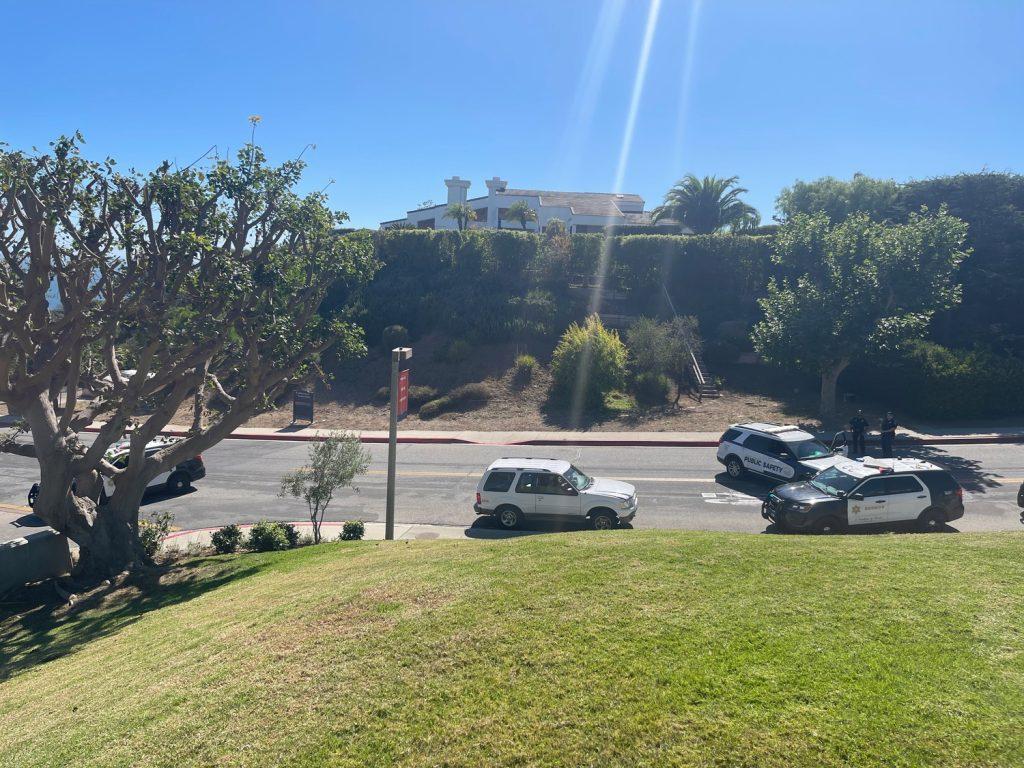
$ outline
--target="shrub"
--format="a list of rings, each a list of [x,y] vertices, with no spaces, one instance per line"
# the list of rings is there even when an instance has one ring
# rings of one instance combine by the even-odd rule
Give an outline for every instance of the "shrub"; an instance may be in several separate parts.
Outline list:
[[[344,522],[342,530],[339,536],[339,540],[347,541],[352,540],[361,540],[365,534],[365,526],[363,522],[358,520],[353,520]]]
[[[513,376],[516,382],[523,384],[528,383],[532,378],[538,366],[536,358],[528,354],[521,354],[516,357],[513,367]]]
[[[247,548],[255,552],[281,551],[289,548],[290,540],[286,528],[294,530],[294,526],[286,526],[282,523],[263,520],[255,524],[250,530],[246,543]]]
[[[846,386],[860,389],[889,404],[895,404],[919,416],[927,418],[990,418],[1024,415],[1024,361],[1017,358],[997,355],[984,349],[965,350],[949,348],[926,341],[913,341],[905,345],[903,352],[888,355],[877,364],[860,366],[851,371]]]
[[[219,529],[212,534],[211,539],[211,543],[218,554],[228,554],[236,552],[241,544],[242,540],[242,532],[238,525],[234,524],[230,524]]]
[[[660,323],[648,317],[639,317],[626,332],[626,342],[632,363],[633,370],[640,376],[647,374],[656,375],[670,369],[675,351],[669,325]]]
[[[457,339],[451,343],[446,354],[446,361],[453,364],[457,364],[468,360],[472,354],[473,350],[472,346],[466,341],[462,339]]]
[[[170,512],[154,513],[146,520],[139,520],[139,538],[145,555],[150,559],[154,558],[160,548],[163,539],[170,531],[174,518]]]
[[[410,386],[408,394],[409,404],[410,407],[416,407],[430,400],[437,398],[439,392],[436,388],[429,386]],[[375,394],[374,399],[379,402],[388,403],[390,399],[390,387],[385,386],[378,389]]]
[[[462,409],[467,410],[485,403],[489,401],[491,394],[487,386],[481,383],[469,383],[456,388],[446,395],[426,403],[420,407],[418,414],[421,419],[431,419],[443,413]]]
[[[638,375],[634,383],[634,390],[637,400],[640,404],[650,406],[664,404],[668,397],[670,388],[670,381],[664,374],[645,372]]]
[[[597,315],[592,315],[581,325],[574,323],[566,330],[554,351],[551,367],[553,378],[552,394],[556,401],[564,405],[572,405],[581,384],[582,404],[584,408],[592,410],[603,407],[605,394],[622,385],[626,378],[627,351],[616,332],[605,328]]]
[[[402,325],[391,325],[384,328],[382,335],[382,345],[385,350],[390,350],[399,347],[404,347],[408,346],[409,338],[408,330]]]
[[[294,548],[298,546],[301,537],[299,532],[293,524],[287,523],[280,523],[288,543],[288,548]]]

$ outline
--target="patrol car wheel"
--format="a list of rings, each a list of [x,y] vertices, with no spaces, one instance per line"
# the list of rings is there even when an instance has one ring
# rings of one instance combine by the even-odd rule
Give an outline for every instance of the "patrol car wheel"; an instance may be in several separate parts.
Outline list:
[[[511,505],[507,505],[499,508],[496,512],[495,517],[500,527],[507,530],[513,530],[521,527],[523,520],[523,515],[519,509]]]
[[[918,520],[919,529],[923,532],[938,532],[943,530],[946,522],[945,517],[941,511],[935,509],[931,509],[922,513]]]
[[[834,535],[842,532],[842,526],[839,520],[833,517],[824,517],[816,522],[813,527],[814,533],[821,535]]]
[[[183,493],[190,487],[190,478],[185,473],[175,473],[166,481],[166,489],[169,494],[176,495]]]
[[[745,471],[742,463],[736,456],[729,456],[726,461],[726,470],[729,476],[734,479],[738,479],[741,478]]]

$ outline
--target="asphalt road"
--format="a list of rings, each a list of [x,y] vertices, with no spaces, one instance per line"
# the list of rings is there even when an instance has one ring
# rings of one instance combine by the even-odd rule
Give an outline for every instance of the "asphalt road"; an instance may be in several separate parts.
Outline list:
[[[760,515],[760,500],[770,486],[756,480],[733,482],[722,472],[712,448],[643,448],[597,447],[571,448],[458,445],[399,445],[396,521],[471,526],[477,518],[471,508],[481,472],[493,459],[503,456],[538,456],[569,459],[589,474],[623,480],[636,484],[641,504],[633,528],[691,529],[760,532],[768,527]],[[228,440],[203,454],[208,474],[189,494],[171,498],[155,494],[148,497],[142,512],[169,510],[180,528],[206,527],[261,519],[302,520],[306,514],[303,502],[277,497],[281,475],[305,463],[308,448],[305,443],[244,440]],[[959,531],[1023,530],[1015,501],[1017,488],[1024,477],[1024,445],[971,445],[906,449],[904,453],[930,459],[952,470],[965,489],[966,515],[952,526]],[[386,481],[386,445],[370,445],[373,461],[367,474],[358,480],[358,492],[342,490],[328,513],[329,519],[384,520]],[[24,505],[28,488],[39,478],[35,460],[0,454],[0,505]]]

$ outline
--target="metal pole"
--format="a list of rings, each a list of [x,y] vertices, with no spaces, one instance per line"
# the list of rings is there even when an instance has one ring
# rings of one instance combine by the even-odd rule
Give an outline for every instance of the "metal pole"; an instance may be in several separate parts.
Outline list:
[[[394,519],[396,470],[398,386],[400,354],[399,349],[393,349],[392,354],[390,397],[389,444],[387,479],[387,493],[385,527],[385,540],[394,540]]]

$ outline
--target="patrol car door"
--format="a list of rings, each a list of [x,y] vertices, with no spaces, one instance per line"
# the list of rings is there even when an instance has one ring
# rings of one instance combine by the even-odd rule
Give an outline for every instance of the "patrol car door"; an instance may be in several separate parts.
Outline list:
[[[156,486],[165,484],[169,478],[171,470],[164,471],[156,476],[148,483],[147,488],[151,488]],[[146,454],[147,459],[166,446],[161,446],[156,448],[147,449]]]
[[[549,473],[537,473],[535,505],[536,514],[548,517],[578,517],[581,513],[581,500],[578,492],[560,475]]]
[[[789,453],[781,441],[756,434],[749,434],[743,443],[744,451],[741,457],[745,465],[749,470],[772,477],[784,479],[792,479],[795,475],[795,469],[787,463],[783,455]]]
[[[847,500],[848,520],[850,525],[886,522],[887,518],[888,499],[885,478],[879,477],[872,477],[853,490]]]
[[[522,472],[517,482],[515,489],[514,502],[524,514],[531,515],[535,514],[536,508],[537,486],[537,481],[538,473],[530,472]]]
[[[901,521],[916,520],[922,511],[930,505],[930,493],[915,476],[903,475],[886,477],[885,482],[887,494],[886,516],[889,521]]]

